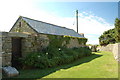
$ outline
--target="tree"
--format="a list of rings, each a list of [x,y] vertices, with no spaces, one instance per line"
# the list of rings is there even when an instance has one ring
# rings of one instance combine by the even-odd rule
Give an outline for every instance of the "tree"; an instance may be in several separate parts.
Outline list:
[[[116,18],[115,23],[115,38],[117,42],[120,42],[120,19]]]
[[[105,31],[104,32],[99,38],[99,41],[100,45],[105,45],[113,43],[120,42],[120,19],[116,18],[115,23],[115,28]]]
[[[99,41],[100,45],[106,45],[111,43],[115,43],[116,42],[115,37],[115,29],[109,29],[111,30],[104,31],[104,33],[99,37]]]

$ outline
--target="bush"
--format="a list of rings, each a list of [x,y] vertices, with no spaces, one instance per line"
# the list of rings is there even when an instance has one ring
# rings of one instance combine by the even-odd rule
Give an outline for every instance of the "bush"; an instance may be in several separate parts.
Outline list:
[[[25,66],[31,67],[34,68],[38,68],[42,69],[45,68],[54,67],[60,65],[69,63],[74,61],[82,57],[86,56],[90,56],[91,54],[91,50],[87,47],[81,47],[79,48],[68,49],[66,48],[53,48],[55,49],[50,48],[46,48],[43,52],[35,53],[30,53],[25,57],[21,59],[22,64]]]

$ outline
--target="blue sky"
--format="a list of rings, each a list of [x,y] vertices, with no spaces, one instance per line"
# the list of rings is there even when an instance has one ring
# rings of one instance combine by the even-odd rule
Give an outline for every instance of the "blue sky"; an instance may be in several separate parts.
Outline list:
[[[89,39],[88,40],[87,44],[99,44],[99,42],[98,37],[105,31],[109,29],[114,28],[114,21],[118,16],[118,2],[76,2],[66,2],[49,2],[42,2],[39,0],[9,0],[11,1],[6,0],[2,0],[1,2],[0,0],[0,8],[1,12],[0,19],[0,27],[1,25],[0,31],[9,31],[10,29],[18,18],[19,16],[23,16],[38,20],[54,24],[58,25],[72,29],[76,31],[76,26],[75,11],[78,10],[79,12],[79,22],[78,20],[79,26],[79,33],[84,33],[85,37]]]
[[[59,16],[66,17],[75,17],[74,14],[75,10],[79,10],[79,14],[81,12],[91,12],[98,16],[102,17],[103,18],[108,22],[112,24],[114,23],[115,18],[119,17],[118,16],[117,13],[118,15],[118,2],[51,2],[39,3],[38,1],[37,6],[40,10],[41,9],[45,10],[46,12],[53,13]]]

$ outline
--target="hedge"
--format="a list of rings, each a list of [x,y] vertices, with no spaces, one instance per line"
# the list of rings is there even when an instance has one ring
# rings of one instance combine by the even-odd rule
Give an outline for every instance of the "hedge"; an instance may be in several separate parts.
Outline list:
[[[83,47],[70,49],[66,48],[62,47],[64,48],[54,48],[54,49],[49,47],[45,50],[40,52],[32,53],[30,53],[24,57],[20,59],[21,62],[24,67],[39,68],[41,69],[46,68],[54,67],[60,65],[70,63],[85,56],[90,56],[91,54],[91,50],[87,47]]]

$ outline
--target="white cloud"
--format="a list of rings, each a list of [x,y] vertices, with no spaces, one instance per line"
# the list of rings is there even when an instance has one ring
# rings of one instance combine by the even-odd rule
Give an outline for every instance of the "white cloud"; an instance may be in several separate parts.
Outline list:
[[[84,33],[85,35],[88,39],[88,44],[91,44],[89,43],[94,44],[98,44],[99,42],[98,37],[105,31],[109,29],[114,28],[114,25],[112,24],[107,23],[106,20],[101,17],[97,16],[94,14],[90,12],[91,13],[84,12],[83,13],[79,13],[79,33]],[[92,35],[93,36],[90,35],[91,33]]]
[[[23,13],[25,13],[26,11],[26,14],[28,10],[32,9],[32,1],[30,0],[1,0],[0,3],[0,11],[1,9],[0,14],[0,30],[5,31],[9,31],[9,30],[11,27],[15,22],[18,17],[19,16]]]
[[[1,1],[0,2],[0,11],[1,9],[0,14],[0,31],[9,31],[10,29],[13,25],[17,19],[20,15],[23,16],[35,19],[42,21],[43,21],[54,24],[62,26],[73,29],[76,31],[75,17],[64,17],[56,16],[53,12],[51,13],[46,12],[37,8],[36,9],[35,2],[36,1],[38,0],[32,1],[34,0],[3,0]],[[84,33],[87,38],[89,39],[89,42],[87,43],[96,43],[94,44],[98,43],[98,36],[100,36],[104,31],[114,27],[114,26],[108,23],[102,18],[93,14],[92,12],[81,12],[83,13],[79,13],[79,33]],[[92,36],[88,35],[90,34],[94,34]]]

